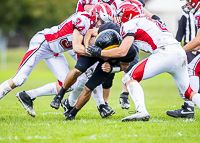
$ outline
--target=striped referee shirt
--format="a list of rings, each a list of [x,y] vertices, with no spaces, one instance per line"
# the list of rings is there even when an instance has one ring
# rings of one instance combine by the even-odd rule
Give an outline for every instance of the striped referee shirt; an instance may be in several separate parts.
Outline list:
[[[177,39],[180,43],[184,37],[184,45],[185,45],[193,39],[195,38],[197,32],[197,28],[195,24],[195,19],[194,14],[190,13],[188,14],[184,13],[179,21],[179,25],[178,30],[176,36],[176,41]]]

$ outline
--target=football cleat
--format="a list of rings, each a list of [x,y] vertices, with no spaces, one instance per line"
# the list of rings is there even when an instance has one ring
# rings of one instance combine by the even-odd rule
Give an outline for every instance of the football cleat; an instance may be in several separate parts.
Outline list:
[[[24,108],[28,113],[30,115],[33,117],[37,116],[36,115],[36,114],[33,108],[33,99],[31,99],[29,95],[24,91],[23,92],[17,93],[16,96],[23,106]]]
[[[114,110],[110,108],[107,104],[100,104],[99,107],[97,107],[98,110],[100,115],[101,115],[102,118],[106,118],[111,116],[116,112]]]
[[[61,104],[62,108],[63,106],[64,112],[64,117],[67,117],[69,113],[73,108],[74,107],[70,106],[68,99],[69,98],[64,98],[66,99],[62,99]]]
[[[122,122],[133,121],[149,121],[150,116],[148,112],[139,112],[137,111],[136,113],[131,115],[132,116],[128,116],[124,118],[121,120]]]
[[[166,113],[167,115],[172,117],[179,118],[193,118],[194,116],[194,107],[193,106],[189,106],[188,103],[184,102],[184,105],[182,105],[182,108],[177,110],[168,110]]]
[[[129,98],[128,100],[128,95],[126,95],[122,93],[120,96],[120,100],[121,108],[124,109],[129,109],[130,107]]]
[[[60,95],[57,94],[51,102],[50,105],[52,108],[59,109],[61,101],[62,100]]]
[[[74,116],[70,114],[69,113],[66,119],[66,121],[70,121],[75,120],[75,116]]]

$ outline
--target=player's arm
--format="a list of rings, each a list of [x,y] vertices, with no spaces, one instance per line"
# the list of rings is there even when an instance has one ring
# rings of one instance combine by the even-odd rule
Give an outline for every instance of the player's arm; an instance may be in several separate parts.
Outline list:
[[[83,44],[82,43],[83,39],[83,35],[76,29],[74,29],[73,33],[73,37],[72,41],[74,41],[72,43],[73,49],[76,54],[85,55],[83,56],[88,56],[90,55],[86,53],[86,50]]]
[[[120,64],[115,66],[111,66],[108,62],[104,62],[106,63],[102,64],[102,67],[101,67],[104,72],[110,73],[114,73],[126,70],[128,67],[130,63],[126,62],[120,62]]]
[[[86,48],[90,45],[89,42],[90,44],[90,40],[92,37],[96,37],[98,34],[98,29],[100,28],[95,28],[93,29],[89,29],[86,33],[84,39],[84,44]]]
[[[134,36],[126,36],[123,40],[121,44],[118,48],[114,48],[109,50],[102,50],[101,52],[101,56],[104,57],[115,58],[122,57],[126,56],[129,50],[129,49],[134,41]]]
[[[190,51],[200,45],[200,29],[199,27],[196,37],[183,47],[186,52]]]

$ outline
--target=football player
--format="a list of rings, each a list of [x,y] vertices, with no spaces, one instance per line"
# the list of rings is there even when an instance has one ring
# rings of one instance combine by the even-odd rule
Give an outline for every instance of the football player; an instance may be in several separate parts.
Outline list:
[[[66,78],[65,83],[62,87],[58,94],[56,95],[50,105],[54,108],[59,108],[60,104],[65,92],[69,87],[67,86],[71,86],[82,73],[86,71],[89,67],[95,63],[96,63],[97,60],[89,58],[85,56],[80,56],[75,67],[69,74]],[[91,9],[90,14],[91,26],[100,27],[104,22],[113,21],[114,15],[114,13],[112,9],[108,4],[104,3],[98,3]],[[78,48],[81,43],[82,45],[82,41],[79,41],[79,39],[75,39],[80,42],[78,43],[77,41],[77,45],[76,43],[73,42]],[[110,113],[112,111],[109,111],[109,115]],[[101,15],[100,13],[101,10]],[[113,110],[112,113],[113,115]],[[106,110],[107,112],[107,109]]]
[[[63,83],[66,76],[69,72],[68,62],[67,62],[63,53],[62,52],[68,51],[72,52],[74,59],[77,59],[76,54],[74,54],[73,50],[78,54],[85,55],[89,55],[85,51],[84,45],[78,44],[72,45],[72,39],[73,43],[77,43],[77,36],[81,42],[83,40],[83,36],[88,29],[89,29],[91,25],[89,15],[87,12],[80,12],[75,14],[74,14],[64,21],[59,25],[48,28],[43,29],[45,30],[40,31],[35,35],[34,35],[29,44],[29,48],[24,56],[20,65],[15,75],[11,79],[7,80],[0,85],[0,99],[4,97],[7,94],[13,89],[20,86],[25,83],[28,77],[34,68],[41,59],[44,59],[46,63],[49,68],[57,78],[58,82],[50,83],[39,88],[31,90],[25,92],[25,91],[16,94],[18,99],[22,104],[26,110],[31,116],[35,117],[36,114],[33,108],[33,100],[37,97],[44,95],[53,95],[57,94],[61,87]],[[78,45],[78,49],[76,48]]]
[[[121,108],[124,109],[128,109],[130,108],[130,104],[128,98],[129,93],[125,85],[123,83],[122,85],[122,91],[120,95],[119,102],[120,100]],[[145,2],[142,0],[137,0],[140,1],[143,5],[144,9],[144,13],[146,17],[149,17],[158,21],[164,26],[166,24],[156,15],[155,15],[147,10],[146,8],[145,10]],[[138,62],[138,58],[134,58],[136,59],[130,63],[129,68],[124,71],[123,74],[125,75],[131,68],[133,66]],[[130,2],[133,0],[125,0],[124,1]],[[118,19],[118,21],[121,21],[119,19]],[[121,22],[119,22],[117,22],[119,23]]]
[[[199,1],[191,0],[186,0],[186,5],[182,6],[184,12],[189,14],[190,12],[193,16],[193,13],[195,18],[195,23],[198,29],[198,31],[196,37],[191,41],[183,47],[187,53],[188,52],[191,51],[191,50],[199,48],[200,42],[199,37],[200,39],[200,34],[199,30],[200,26],[200,21],[199,19],[200,15],[200,11],[199,6],[200,8],[200,3]],[[200,54],[199,54],[189,62],[188,67],[189,77],[190,81],[190,85],[192,89],[196,92],[200,91],[199,90],[199,84],[200,66]],[[168,116],[179,118],[179,117],[186,118],[193,118],[194,116],[194,103],[191,101],[186,101],[182,107],[181,109],[175,110],[169,110],[166,112]]]
[[[93,74],[85,85],[84,90],[79,96],[77,103],[69,113],[66,119],[67,120],[74,120],[76,115],[81,108],[88,102],[91,96],[91,93],[94,88],[100,84],[103,84],[104,90],[105,88],[108,95],[112,86],[112,83],[115,73],[126,69],[131,61],[134,60],[136,53],[137,55],[136,49],[134,45],[132,45],[129,51],[125,57],[119,58],[113,58],[109,59],[105,58],[98,58],[92,57],[90,58],[93,62],[97,60],[99,63]],[[100,47],[105,50],[114,48],[115,47],[120,45],[119,39],[121,38],[118,32],[119,29],[117,25],[113,23],[105,23],[99,28],[97,37],[95,43],[95,45]],[[110,64],[113,66],[111,67],[107,68],[106,64]],[[89,58],[85,57],[84,56],[85,61],[89,61]],[[79,65],[77,65],[78,68],[82,67]]]
[[[159,22],[154,20],[150,18],[144,17],[143,7],[141,3],[137,1],[133,2],[135,3],[125,2],[120,5],[119,16],[121,16],[121,20],[123,23],[120,30],[121,36],[124,38],[119,48],[116,48],[108,50],[102,50],[101,48],[95,47],[91,50],[87,51],[93,56],[114,57],[122,57],[126,55],[130,47],[134,42],[138,48],[146,52],[150,52],[151,55],[134,66],[132,68],[128,73],[123,76],[122,82],[126,85],[128,90],[135,105],[136,113],[122,119],[122,121],[130,121],[141,120],[145,121],[149,120],[150,116],[145,106],[144,99],[144,93],[142,88],[139,83],[142,80],[144,80],[165,72],[171,74],[179,91],[179,95],[183,98],[193,101],[200,109],[200,94],[192,90],[189,83],[189,78],[187,70],[187,58],[185,52],[193,48],[190,44],[186,45],[183,49],[177,40],[174,39],[172,34],[167,30],[167,28],[162,26]],[[199,39],[198,42],[196,40],[195,48],[199,43]]]

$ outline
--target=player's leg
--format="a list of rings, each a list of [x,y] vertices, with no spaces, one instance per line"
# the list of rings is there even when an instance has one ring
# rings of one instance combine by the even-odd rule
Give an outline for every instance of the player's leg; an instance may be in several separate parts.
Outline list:
[[[119,101],[121,105],[121,108],[124,109],[129,109],[130,107],[130,105],[128,97],[129,93],[128,90],[124,84],[122,84],[122,91],[120,95]],[[138,49],[139,48],[135,47],[136,51],[136,55],[134,59],[130,64],[128,68],[125,70],[124,69],[123,75],[125,75],[134,65],[138,63],[139,53]]]
[[[126,84],[127,88],[132,99],[135,105],[135,107],[136,113],[132,115],[122,119],[122,121],[126,121],[149,120],[150,115],[148,113],[145,106],[144,99],[144,93],[142,88],[139,83],[141,80],[145,80],[146,79],[151,78],[159,74],[170,71],[173,67],[174,63],[174,60],[170,53],[164,48],[159,48],[155,53],[151,55],[147,58],[139,62],[139,63],[132,67],[132,68],[122,79],[124,84]],[[170,47],[169,52],[171,49]]]
[[[29,44],[29,48],[25,54],[20,64],[16,73],[12,78],[5,81],[0,85],[0,99],[2,98],[11,91],[15,88],[19,86],[20,86],[25,83],[29,75],[33,69],[34,67],[41,59],[40,57],[36,59],[37,56],[40,56],[41,52],[40,51],[42,43],[44,40],[44,36],[41,34],[36,34],[31,40]],[[37,42],[35,41],[38,40]],[[40,48],[37,48],[38,47]]]
[[[99,85],[103,83],[103,81],[105,81],[108,77],[111,74],[102,71],[101,68],[102,62],[100,65],[99,63],[91,77],[90,78],[87,82],[82,93],[79,95],[78,100],[75,106],[70,112],[67,117],[66,120],[71,120],[75,119],[75,117],[78,112],[89,100],[91,96],[92,91]]]
[[[193,91],[194,90],[196,92],[200,91],[199,90],[199,77],[200,69],[199,71],[200,64],[199,59],[200,55],[196,56],[188,65],[188,70],[190,85]],[[165,113],[168,113],[166,114],[172,117],[181,118],[193,118],[194,116],[194,103],[192,101],[188,100],[187,101],[186,100],[182,106],[181,107],[183,108],[176,110],[169,110]]]
[[[69,73],[65,79],[64,83],[60,91],[59,92],[54,98],[50,104],[51,107],[57,109],[60,107],[61,100],[63,99],[65,93],[76,81],[79,76],[83,73],[99,59],[97,58],[88,57],[84,56],[80,56],[76,64],[74,69]]]

